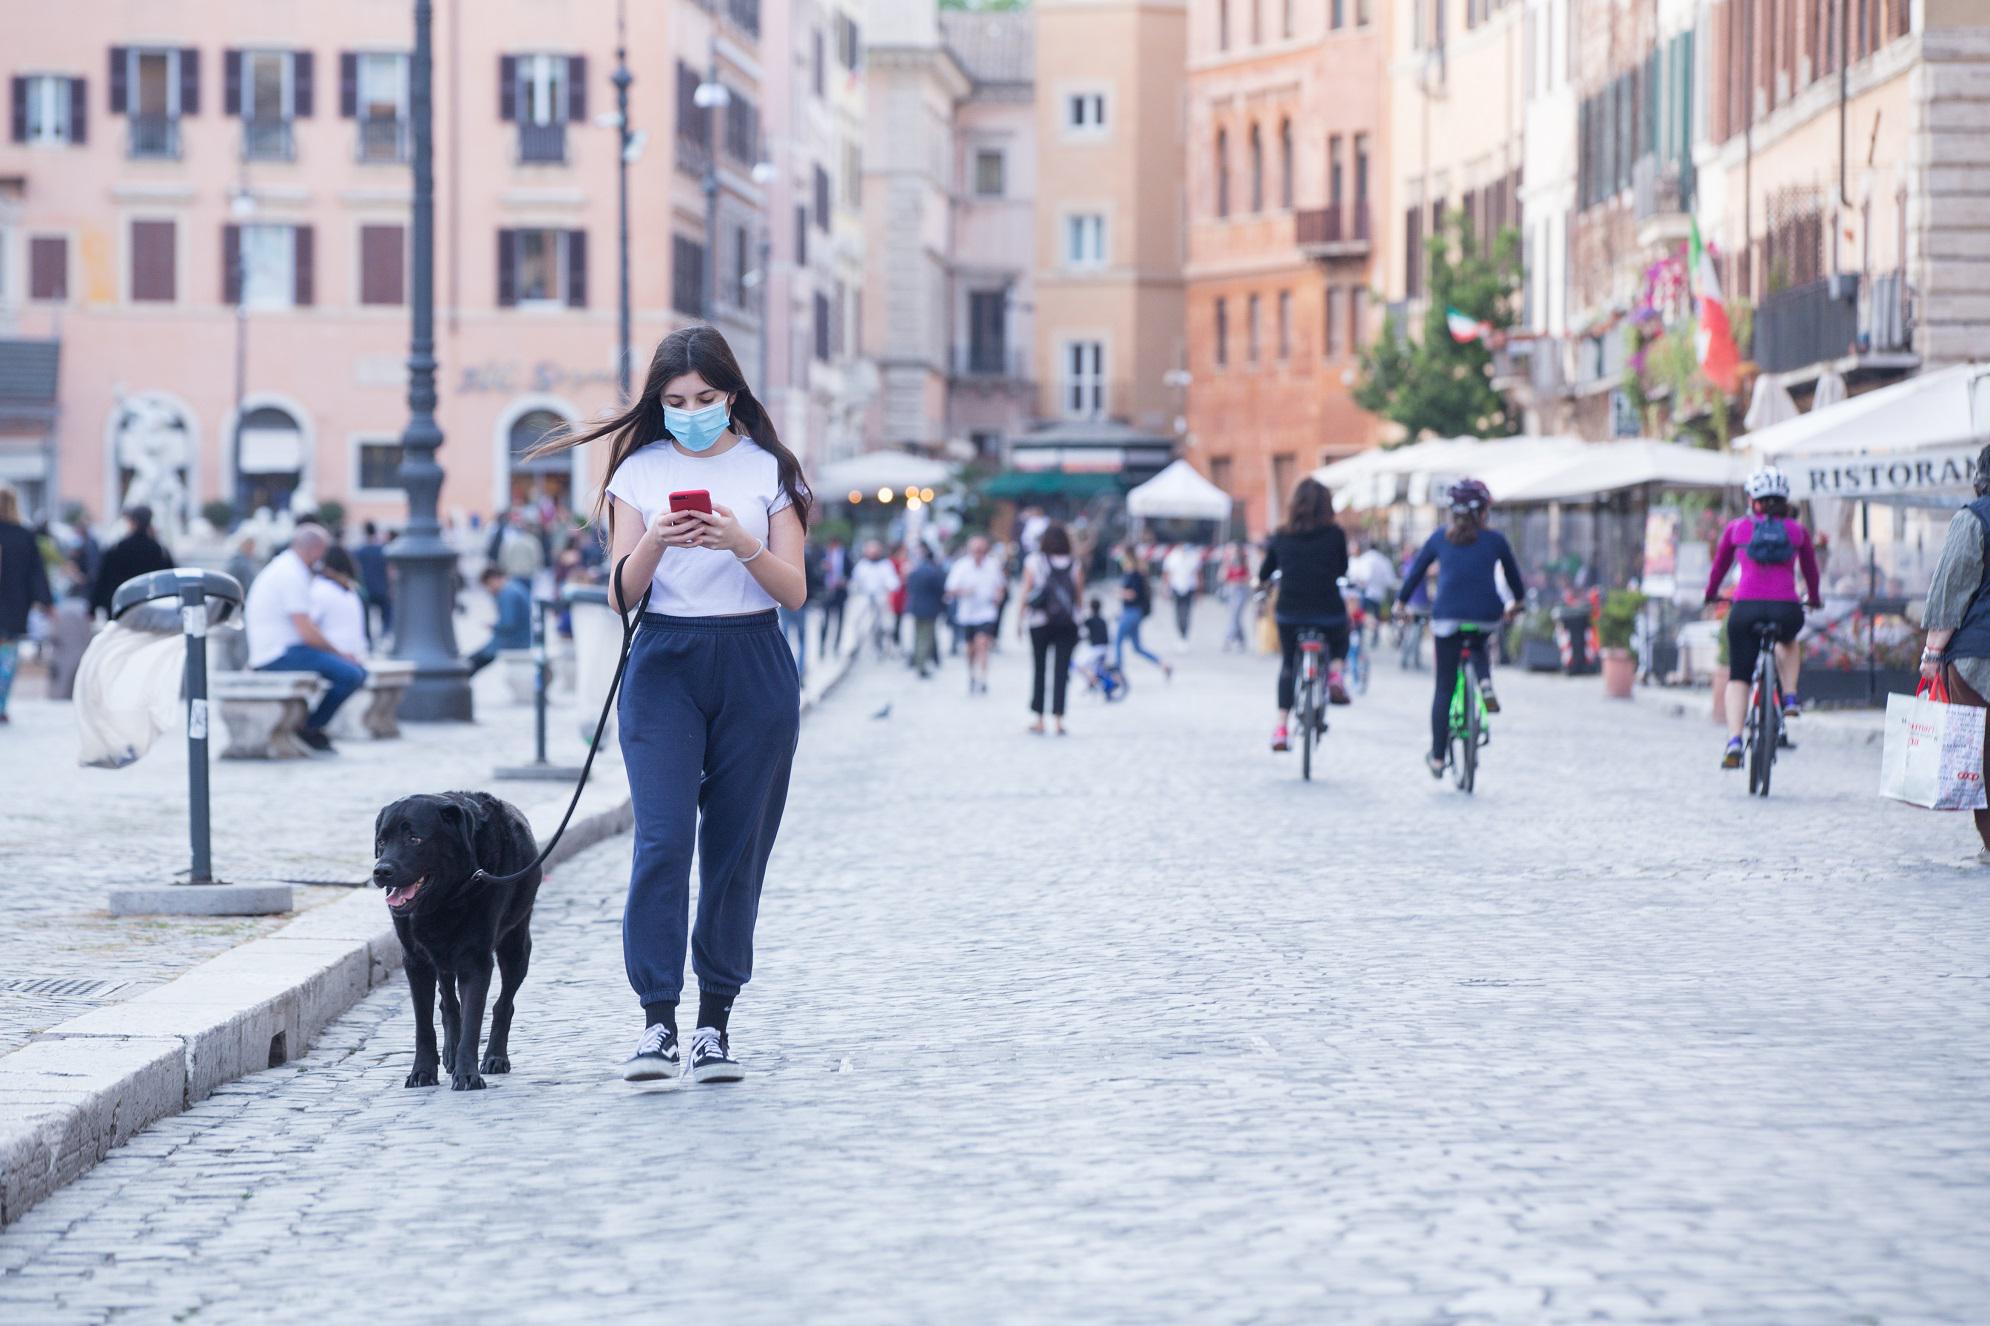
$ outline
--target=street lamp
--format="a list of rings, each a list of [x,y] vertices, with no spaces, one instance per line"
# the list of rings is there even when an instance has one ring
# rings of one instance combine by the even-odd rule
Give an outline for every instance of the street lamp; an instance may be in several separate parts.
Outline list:
[[[627,405],[632,393],[630,256],[629,167],[639,146],[633,140],[629,117],[629,89],[633,79],[626,62],[626,17],[624,0],[618,0],[617,11],[618,44],[616,69],[612,80],[616,89],[618,132],[618,202],[619,224],[618,249],[618,292],[619,304],[618,379],[623,403]]]
[[[234,375],[234,416],[232,429],[233,473],[228,478],[231,507],[241,496],[241,450],[246,383],[247,323],[247,247],[238,234],[232,274],[236,291],[236,333]],[[256,200],[245,184],[238,184],[230,196],[229,213],[238,224],[246,221],[257,212]],[[246,518],[250,513],[237,508],[237,520]]]
[[[719,79],[715,30],[711,38],[707,78],[694,89],[693,101],[695,106],[707,112],[708,137],[703,186],[705,202],[705,262],[703,299],[705,320],[711,321],[716,308],[718,284],[718,217],[719,183],[717,162],[720,137],[719,112],[731,103],[731,92]]]
[[[415,663],[415,676],[401,703],[400,716],[411,721],[470,721],[474,715],[467,668],[458,655],[453,626],[455,550],[442,538],[436,509],[443,473],[435,458],[443,437],[435,418],[436,392],[433,291],[434,223],[432,61],[432,0],[414,0],[414,43],[410,66],[410,110],[413,186],[411,238],[411,328],[408,395],[409,420],[403,435],[399,478],[408,498],[407,524],[386,553],[395,567],[395,657]]]

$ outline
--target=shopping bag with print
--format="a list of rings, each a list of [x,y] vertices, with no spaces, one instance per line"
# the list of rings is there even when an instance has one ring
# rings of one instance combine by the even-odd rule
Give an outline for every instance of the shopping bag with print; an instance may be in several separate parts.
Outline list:
[[[1889,695],[1885,727],[1880,787],[1880,795],[1934,810],[1973,810],[1986,808],[1983,760],[1986,710],[1950,703],[1945,682],[1923,683],[1916,696]]]

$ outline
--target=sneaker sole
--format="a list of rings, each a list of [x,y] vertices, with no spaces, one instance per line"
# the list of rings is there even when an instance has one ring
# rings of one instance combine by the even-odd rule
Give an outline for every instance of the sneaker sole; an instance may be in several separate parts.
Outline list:
[[[678,1063],[658,1059],[639,1062],[625,1062],[620,1069],[620,1075],[623,1081],[640,1082],[666,1080],[679,1076],[681,1069]]]
[[[719,1064],[692,1069],[690,1076],[695,1083],[713,1083],[736,1082],[742,1080],[746,1074],[744,1068],[737,1064]]]

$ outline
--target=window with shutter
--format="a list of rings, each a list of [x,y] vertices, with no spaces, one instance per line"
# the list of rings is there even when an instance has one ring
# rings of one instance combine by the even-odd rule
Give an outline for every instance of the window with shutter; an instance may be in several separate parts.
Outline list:
[[[399,306],[405,302],[405,228],[398,224],[369,224],[360,226],[360,284],[359,301],[362,305]]]
[[[132,220],[129,231],[130,295],[133,302],[173,302],[176,298],[176,223],[171,220]]]
[[[564,293],[565,301],[570,308],[585,308],[587,304],[587,232],[581,228],[566,231],[565,279],[567,284]]]
[[[818,164],[813,167],[814,201],[814,218],[817,228],[827,234],[830,228],[831,187],[829,174]]]
[[[500,307],[511,307],[517,303],[517,285],[515,231],[501,228],[497,233],[497,302]]]
[[[32,236],[29,241],[29,299],[37,301],[60,302],[68,299],[68,242],[65,236]]]
[[[826,362],[830,359],[831,319],[830,302],[825,294],[818,292],[813,295],[813,324],[814,356],[817,360]]]
[[[295,306],[308,307],[315,302],[315,271],[314,228],[308,225],[293,227],[292,249],[293,261],[293,294]]]
[[[705,249],[696,241],[680,235],[673,236],[672,255],[672,306],[674,310],[695,317],[704,316]]]

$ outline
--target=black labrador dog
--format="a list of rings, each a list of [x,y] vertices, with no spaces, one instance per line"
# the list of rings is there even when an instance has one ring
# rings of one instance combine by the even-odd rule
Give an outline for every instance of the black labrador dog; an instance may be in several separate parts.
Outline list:
[[[405,1087],[437,1086],[438,1052],[432,1016],[439,973],[444,1024],[440,1061],[451,1073],[453,1090],[484,1089],[477,1052],[494,960],[502,978],[481,1073],[508,1073],[508,1038],[516,993],[526,975],[531,949],[529,922],[543,872],[536,867],[516,883],[502,884],[491,878],[523,871],[537,857],[537,846],[527,819],[513,805],[480,791],[408,796],[383,808],[377,818],[374,884],[383,890],[403,951],[417,1022],[414,1064]]]

